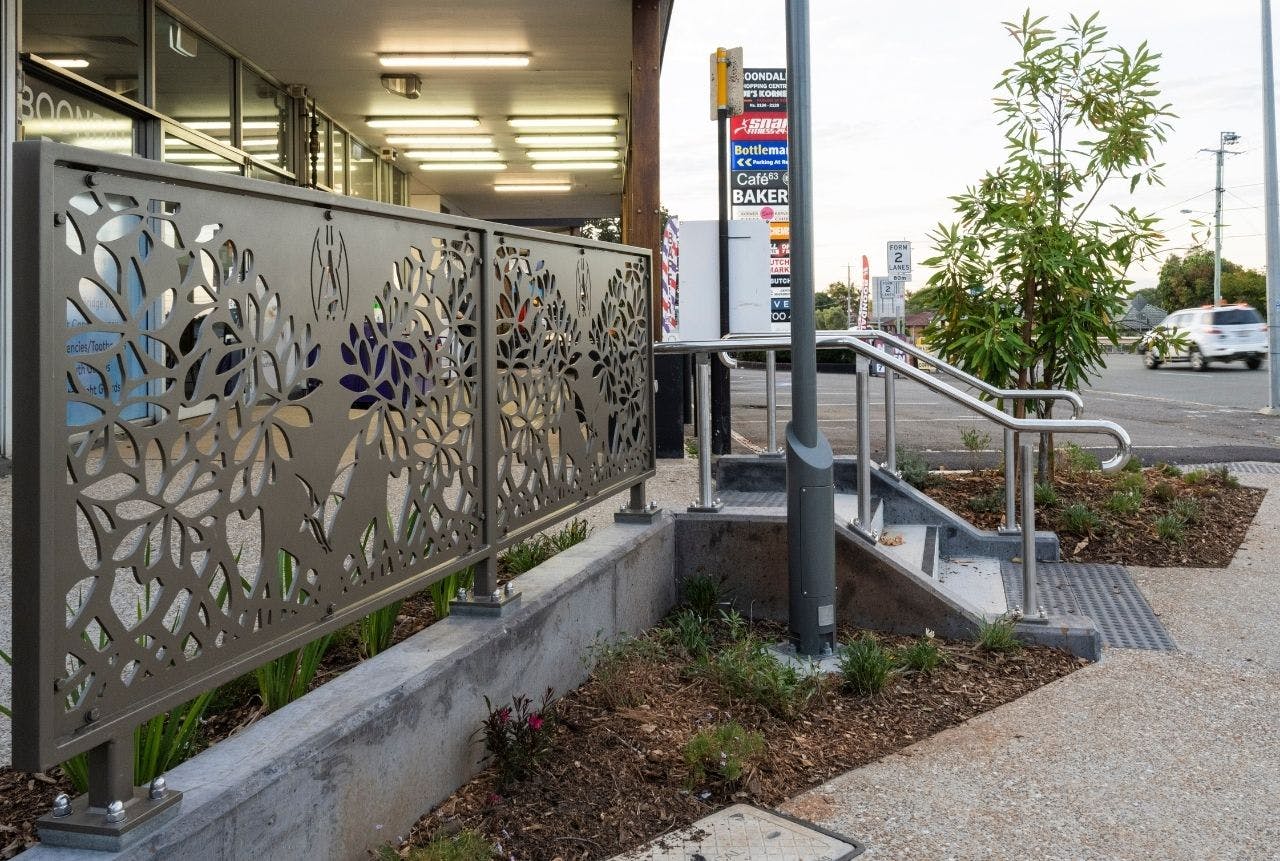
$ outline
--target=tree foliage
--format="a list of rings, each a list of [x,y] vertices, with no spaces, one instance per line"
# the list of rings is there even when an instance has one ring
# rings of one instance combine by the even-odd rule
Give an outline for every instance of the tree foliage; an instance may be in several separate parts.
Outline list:
[[[1169,312],[1183,308],[1211,304],[1213,294],[1213,252],[1207,249],[1194,249],[1183,256],[1171,255],[1161,267],[1153,301],[1160,307]],[[1255,270],[1244,268],[1224,258],[1221,262],[1221,295],[1223,300],[1229,303],[1243,302],[1251,305],[1265,315],[1266,309],[1266,290],[1265,275]]]
[[[829,284],[825,290],[815,293],[815,321],[817,330],[843,330],[849,327],[848,307],[851,300],[855,315],[859,299],[859,291],[854,291],[851,297],[849,287],[841,280]]]
[[[1117,326],[1130,284],[1125,272],[1134,260],[1153,253],[1160,239],[1155,217],[1116,205],[1102,206],[1099,196],[1132,193],[1139,183],[1159,183],[1154,147],[1165,140],[1172,114],[1160,101],[1155,81],[1159,57],[1143,43],[1132,51],[1106,44],[1107,32],[1094,15],[1083,20],[1074,17],[1058,32],[1027,12],[1020,21],[1003,25],[1019,46],[1020,56],[999,78],[994,105],[1005,136],[1005,162],[955,198],[955,223],[939,225],[931,236],[936,254],[924,264],[936,268],[918,302],[938,309],[925,337],[941,354],[995,385],[1077,389],[1104,361],[1101,342],[1118,340]]]

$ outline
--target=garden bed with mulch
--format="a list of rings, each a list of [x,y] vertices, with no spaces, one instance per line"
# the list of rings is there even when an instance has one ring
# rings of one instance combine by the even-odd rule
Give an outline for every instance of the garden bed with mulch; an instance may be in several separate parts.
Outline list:
[[[501,769],[492,766],[422,818],[399,848],[386,847],[379,857],[427,860],[497,857],[516,859],[606,859],[740,800],[769,807],[845,771],[872,761],[1014,699],[1077,669],[1084,661],[1042,646],[992,652],[976,644],[883,636],[877,642],[895,661],[882,692],[860,694],[844,686],[840,676],[821,676],[791,715],[777,705],[785,683],[752,677],[755,645],[782,637],[781,627],[753,624],[735,637],[726,634],[723,622],[705,623],[718,629],[706,657],[696,657],[680,642],[688,635],[687,613],[639,640],[607,651],[589,681],[554,704],[545,753],[520,780],[502,786]],[[738,754],[731,746],[717,756],[717,742],[706,749],[708,735],[725,725],[738,726],[737,735],[762,743],[731,779],[719,769]],[[942,661],[931,671],[910,671],[902,654],[934,645]],[[702,759],[689,752],[701,743]],[[519,708],[506,719],[522,720]],[[842,643],[854,632],[842,631]]]
[[[1166,567],[1226,567],[1240,546],[1266,491],[1243,486],[1224,470],[1181,469],[1163,465],[1106,475],[1095,469],[1059,464],[1051,492],[1047,485],[1037,486],[1036,528],[1058,533],[1063,561]],[[1003,525],[1004,481],[1001,470],[983,470],[966,473],[930,473],[922,491],[982,529],[996,529]]]

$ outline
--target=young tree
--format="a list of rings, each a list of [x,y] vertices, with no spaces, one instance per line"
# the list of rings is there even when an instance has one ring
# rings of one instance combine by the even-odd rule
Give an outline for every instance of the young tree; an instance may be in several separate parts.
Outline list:
[[[925,336],[941,354],[995,385],[1077,389],[1104,361],[1101,342],[1118,340],[1117,324],[1131,282],[1125,272],[1134,259],[1153,253],[1162,236],[1155,230],[1156,218],[1118,205],[1102,206],[1099,198],[1127,180],[1129,194],[1141,183],[1159,183],[1153,148],[1165,140],[1172,114],[1160,101],[1155,81],[1158,57],[1143,43],[1131,51],[1104,43],[1108,33],[1094,15],[1082,21],[1075,17],[1058,33],[1027,12],[1020,21],[1003,25],[1019,46],[1020,57],[997,81],[996,113],[1006,139],[1004,163],[955,198],[956,223],[939,226],[931,236],[937,254],[924,264],[936,268],[922,299],[939,309]],[[1041,473],[1052,475],[1051,457],[1041,450]],[[1041,415],[1052,415],[1051,402],[1035,405]]]

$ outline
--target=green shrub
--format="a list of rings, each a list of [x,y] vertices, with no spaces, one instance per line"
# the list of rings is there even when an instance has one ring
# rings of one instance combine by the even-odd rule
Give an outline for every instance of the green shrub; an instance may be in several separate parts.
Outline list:
[[[1115,485],[1119,490],[1140,493],[1146,489],[1146,482],[1145,478],[1141,472],[1124,472],[1115,479]]]
[[[1160,474],[1169,477],[1180,477],[1183,473],[1182,469],[1175,465],[1164,463],[1158,463],[1155,468]]]
[[[1132,455],[1126,462],[1122,469],[1124,473],[1128,473],[1141,474],[1143,467],[1141,461],[1136,455]]]
[[[1101,528],[1103,522],[1099,515],[1083,503],[1074,503],[1062,510],[1060,521],[1062,528],[1066,531],[1074,534],[1083,535],[1092,534]]]
[[[685,439],[684,444],[684,450],[687,457],[693,458],[697,458],[699,454],[698,442],[696,437],[690,437]]]
[[[881,646],[877,639],[871,633],[865,633],[845,646],[841,651],[839,657],[839,665],[843,686],[853,693],[868,695],[879,693],[884,687],[893,669],[893,656]]]
[[[802,672],[794,666],[780,662],[768,649],[765,643],[753,637],[748,637],[729,645],[709,659],[706,670],[730,698],[748,701],[764,708],[776,716],[788,720],[796,718],[820,689],[820,681],[816,674]]]
[[[702,730],[692,737],[683,747],[683,757],[689,769],[690,788],[710,782],[720,785],[724,790],[732,790],[738,786],[748,768],[758,763],[766,750],[762,734],[747,731],[739,724],[731,722]]]
[[[919,489],[926,487],[932,481],[927,461],[920,453],[897,446],[896,450],[896,463],[903,479],[911,485]]]
[[[710,619],[717,609],[722,600],[722,594],[721,583],[715,578],[708,575],[696,574],[686,578],[682,585],[683,603],[702,619]]]
[[[1183,520],[1186,524],[1191,525],[1196,523],[1200,520],[1201,514],[1201,507],[1199,502],[1193,499],[1177,499],[1172,506],[1171,513]]]
[[[691,658],[696,660],[705,658],[710,648],[710,639],[706,630],[704,619],[691,609],[686,608],[676,613],[672,621],[671,628],[676,644]]]
[[[1101,463],[1097,457],[1074,443],[1068,443],[1058,454],[1062,463],[1067,467],[1068,471],[1079,472],[1095,471],[1100,469]]]
[[[520,541],[510,547],[499,556],[499,562],[508,572],[514,576],[525,573],[550,558],[554,553],[549,540],[544,536],[535,536]]]
[[[927,629],[925,635],[909,646],[900,648],[895,655],[896,662],[908,671],[930,673],[942,663],[944,657],[935,640],[934,633]]]
[[[1202,469],[1195,468],[1185,472],[1182,477],[1185,483],[1190,486],[1194,486],[1204,483],[1209,476],[1208,472]]]
[[[970,469],[975,472],[978,470],[978,455],[988,447],[991,441],[990,433],[981,430],[977,428],[966,428],[961,430],[961,437],[962,443],[968,452],[970,461]]]
[[[1210,470],[1210,476],[1220,483],[1230,487],[1237,487],[1240,483],[1238,477],[1233,474],[1227,466],[1220,466]]]
[[[1055,488],[1051,482],[1036,482],[1034,490],[1034,499],[1037,506],[1052,506],[1057,504],[1058,500],[1058,496]]]
[[[1108,510],[1119,516],[1131,516],[1135,514],[1141,509],[1142,499],[1140,494],[1132,491],[1117,491],[1111,495],[1107,503]]]
[[[1153,486],[1152,491],[1153,496],[1159,501],[1166,504],[1173,502],[1177,497],[1177,490],[1169,481],[1159,481]]]
[[[1167,514],[1157,518],[1155,522],[1158,537],[1162,540],[1181,545],[1185,539],[1185,528],[1186,524],[1182,517],[1176,514]]]
[[[579,518],[575,518],[558,530],[550,533],[549,540],[553,554],[558,553],[568,549],[585,540],[591,532],[586,520]]]
[[[1022,643],[1016,638],[1014,621],[1006,615],[991,621],[980,622],[976,642],[979,648],[991,652],[1002,652],[1017,651],[1022,648]]]

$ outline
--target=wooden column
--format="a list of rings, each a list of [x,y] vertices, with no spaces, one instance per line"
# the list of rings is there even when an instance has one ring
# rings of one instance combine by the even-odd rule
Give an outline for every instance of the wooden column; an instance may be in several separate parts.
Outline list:
[[[662,226],[659,222],[660,195],[659,114],[659,85],[660,81],[662,24],[659,0],[632,0],[632,21],[631,111],[628,152],[622,206],[622,239],[624,243],[651,249],[654,263],[651,273],[651,290],[653,298],[653,331],[655,340],[661,339],[661,284],[658,276],[661,247]]]

